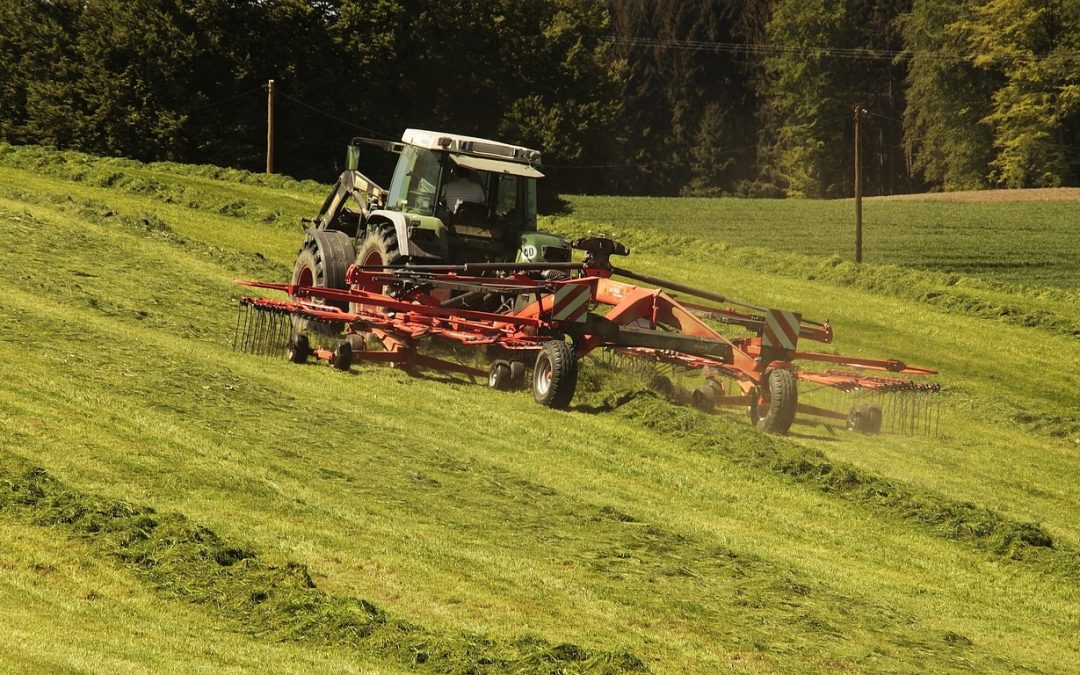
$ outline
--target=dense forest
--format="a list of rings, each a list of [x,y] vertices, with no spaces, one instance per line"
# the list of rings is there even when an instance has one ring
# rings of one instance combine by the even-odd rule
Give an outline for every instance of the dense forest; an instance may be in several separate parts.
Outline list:
[[[39,143],[103,154],[262,169],[265,160],[268,80],[275,80],[275,168],[290,175],[330,181],[342,165],[347,138],[357,135],[397,138],[405,127],[430,128],[497,138],[541,148],[552,187],[565,192],[659,195],[850,196],[852,190],[854,117],[859,114],[865,192],[875,194],[944,189],[1080,185],[1080,3],[1075,0],[265,0],[0,0],[0,138],[12,143]],[[383,179],[385,167],[371,157],[372,178]]]

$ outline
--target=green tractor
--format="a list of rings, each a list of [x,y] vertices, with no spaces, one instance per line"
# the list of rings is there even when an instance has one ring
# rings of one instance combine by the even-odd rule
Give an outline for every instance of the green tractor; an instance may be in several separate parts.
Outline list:
[[[344,289],[346,271],[350,265],[454,264],[482,262],[570,262],[571,246],[564,238],[537,231],[537,180],[544,176],[537,168],[541,154],[536,150],[478,138],[408,128],[399,142],[355,137],[349,145],[347,165],[305,234],[294,268],[292,284]],[[361,144],[372,145],[399,155],[389,188],[384,190],[357,170]]]

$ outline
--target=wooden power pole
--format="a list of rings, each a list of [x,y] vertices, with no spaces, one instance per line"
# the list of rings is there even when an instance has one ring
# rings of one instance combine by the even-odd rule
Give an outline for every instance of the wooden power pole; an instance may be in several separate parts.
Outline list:
[[[860,121],[862,110],[861,106],[855,104],[853,117],[854,121],[854,191],[855,213],[855,263],[862,263],[862,178],[860,144]]]
[[[267,89],[268,96],[267,103],[267,139],[266,162],[266,173],[271,175],[274,171],[274,166],[273,162],[274,156],[274,79],[269,79]]]

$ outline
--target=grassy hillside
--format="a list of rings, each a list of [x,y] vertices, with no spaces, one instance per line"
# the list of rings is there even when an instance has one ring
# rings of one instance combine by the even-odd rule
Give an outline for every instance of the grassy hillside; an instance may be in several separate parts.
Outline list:
[[[527,393],[503,394],[463,379],[362,365],[349,374],[231,352],[239,277],[284,279],[300,240],[299,217],[313,215],[323,195],[321,186],[205,168],[140,164],[25,148],[0,150],[0,269],[7,284],[0,316],[0,529],[9,543],[0,556],[0,668],[16,670],[357,670],[669,672],[853,670],[1069,672],[1080,662],[1080,506],[1072,495],[1080,476],[1080,355],[1068,326],[1079,314],[1069,289],[1039,295],[1045,317],[1031,325],[969,305],[951,308],[888,288],[938,287],[937,273],[873,266],[844,276],[842,264],[782,251],[747,251],[683,232],[691,252],[640,227],[617,226],[636,250],[626,266],[834,321],[838,349],[941,367],[947,391],[939,437],[858,436],[819,425],[800,425],[789,438],[754,433],[738,411],[705,416],[635,389],[585,391],[570,413],[541,409]],[[945,284],[961,298],[1036,298],[1037,292],[999,280]],[[615,228],[579,215],[546,223],[564,232]]]

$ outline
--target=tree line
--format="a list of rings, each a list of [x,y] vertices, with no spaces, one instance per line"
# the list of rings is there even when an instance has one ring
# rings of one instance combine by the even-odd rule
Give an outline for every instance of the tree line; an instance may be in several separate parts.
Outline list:
[[[875,194],[941,189],[1080,185],[1080,4],[1072,0],[295,0],[0,0],[0,136],[11,143],[39,143],[137,159],[209,163],[260,170],[266,142],[266,81],[276,80],[275,167],[284,174],[327,181],[342,167],[344,142],[354,134],[396,139],[407,126],[493,137],[540,148],[553,187],[559,191],[650,195],[849,196],[853,187],[853,112],[860,109],[865,192]],[[370,156],[363,161],[377,180],[386,176],[385,158]]]

